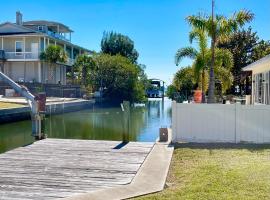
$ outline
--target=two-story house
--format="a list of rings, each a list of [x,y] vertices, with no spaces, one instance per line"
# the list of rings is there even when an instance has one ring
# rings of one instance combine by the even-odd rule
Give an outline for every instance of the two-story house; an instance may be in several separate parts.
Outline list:
[[[0,25],[0,69],[6,74],[14,80],[18,82],[34,82],[56,84],[60,83],[62,84],[66,84],[66,72],[71,69],[72,66],[77,55],[85,53],[91,53],[91,51],[87,49],[74,44],[71,41],[71,34],[74,32],[67,26],[58,22],[41,20],[33,21],[27,21],[23,22],[22,15],[20,12],[16,12],[16,23],[7,22]],[[40,53],[46,49],[49,45],[59,45],[67,52],[68,58],[68,62],[52,66],[47,63],[40,60]]]

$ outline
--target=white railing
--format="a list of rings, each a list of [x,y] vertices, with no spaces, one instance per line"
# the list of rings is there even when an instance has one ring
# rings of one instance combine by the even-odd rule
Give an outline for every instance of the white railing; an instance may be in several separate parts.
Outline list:
[[[67,61],[67,63],[66,64],[71,66],[74,65],[75,61],[75,59],[68,58]]]
[[[58,39],[61,39],[67,41],[71,41],[65,37],[64,36],[57,33],[51,32],[52,31],[47,31],[47,34]]]
[[[15,59],[21,60],[34,59],[38,60],[39,58],[39,54],[38,52],[34,53],[32,52],[5,52],[5,58],[8,59],[12,59],[17,60]],[[71,66],[75,63],[75,59],[68,58],[66,64]]]
[[[5,52],[5,58],[8,59],[20,59],[24,60],[29,59],[39,59],[39,53],[37,52]]]
[[[182,141],[191,142],[222,142],[239,143],[243,142],[252,143],[270,143],[270,105],[247,105],[233,104],[229,105],[223,104],[182,104],[174,102],[172,104],[172,123],[173,141],[176,142]]]

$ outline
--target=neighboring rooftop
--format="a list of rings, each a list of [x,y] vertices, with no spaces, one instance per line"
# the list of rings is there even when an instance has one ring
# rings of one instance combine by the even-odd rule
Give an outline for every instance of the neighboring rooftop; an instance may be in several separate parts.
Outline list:
[[[40,24],[40,26],[44,25],[50,27],[55,31],[53,32],[59,32],[66,33],[75,32],[72,30],[67,26],[61,23],[52,21],[40,20],[35,20],[33,21],[29,21],[23,22],[23,25],[31,25],[29,26],[34,25],[32,26],[36,25],[39,26]]]
[[[58,37],[56,38],[71,41],[71,33],[75,31],[72,30],[67,26],[61,23],[52,21],[42,20],[36,20],[23,22],[22,14],[18,10],[16,13],[16,23],[7,22],[0,24],[1,25],[0,29],[0,33],[1,35],[20,34],[25,34],[25,33],[29,34],[34,33],[34,34],[39,33],[45,33],[51,36]],[[66,36],[66,33],[70,35],[69,40]]]
[[[262,67],[266,64],[269,64],[270,62],[270,54],[266,56],[247,66],[242,69],[244,71],[252,71],[256,68],[258,68]]]
[[[88,52],[91,52],[91,50],[81,47],[72,43],[71,42],[71,35],[74,31],[69,27],[59,22],[43,20],[35,20],[27,21],[23,22],[23,15],[18,10],[16,13],[16,23],[9,22],[5,22],[0,24],[0,36],[13,35],[45,35],[48,37],[52,37],[50,38],[61,40],[69,43],[76,47],[78,47]]]

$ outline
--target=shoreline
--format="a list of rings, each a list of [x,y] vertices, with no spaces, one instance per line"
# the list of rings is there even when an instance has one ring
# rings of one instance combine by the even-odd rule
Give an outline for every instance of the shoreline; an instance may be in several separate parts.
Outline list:
[[[90,100],[76,99],[76,100],[60,102],[55,102],[47,103],[46,106],[46,115],[51,114],[53,115],[60,114],[82,110],[88,108],[89,108],[95,104],[95,100]],[[0,124],[10,123],[13,122],[31,119],[30,108],[29,106],[24,106],[20,107],[3,109],[0,109]]]

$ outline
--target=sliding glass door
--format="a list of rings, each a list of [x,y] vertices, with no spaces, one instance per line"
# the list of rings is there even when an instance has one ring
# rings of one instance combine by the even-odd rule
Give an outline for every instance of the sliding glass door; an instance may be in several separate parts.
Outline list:
[[[268,105],[270,105],[270,86],[269,88],[270,84],[270,71],[264,74],[265,78],[264,76],[265,83],[265,87],[264,98],[264,103]]]
[[[266,104],[270,105],[270,70],[269,72],[257,74],[253,75],[253,100],[255,104]]]

